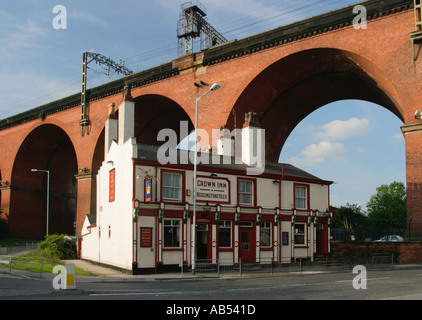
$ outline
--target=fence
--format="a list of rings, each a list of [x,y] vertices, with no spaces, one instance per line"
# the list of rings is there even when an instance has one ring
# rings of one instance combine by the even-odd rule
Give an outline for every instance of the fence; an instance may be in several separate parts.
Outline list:
[[[26,243],[3,246],[0,246],[0,266],[6,268],[11,272],[14,270],[29,271],[28,275],[34,275],[40,278],[42,277],[43,266],[43,262],[44,262],[42,258],[34,258],[30,257],[16,256],[18,254],[28,251],[37,250],[39,242],[26,242]]]
[[[335,226],[330,229],[331,240],[336,241],[375,241],[387,235],[398,235],[404,238],[405,242],[418,243],[422,243],[422,218],[411,218],[404,222],[398,223],[397,221],[382,219],[377,220],[378,223],[370,225],[353,226],[353,228],[342,228],[338,226]]]
[[[39,247],[38,246],[39,242],[28,242],[21,244],[17,244],[4,246],[0,246],[0,255],[10,255],[26,251],[35,250]]]
[[[0,266],[9,268],[8,269],[10,273],[13,270],[20,270],[29,271],[33,273],[41,278],[42,276],[44,259],[40,258],[21,257],[5,256],[0,256]]]
[[[237,259],[233,260],[229,259],[197,260],[195,266],[195,275],[199,275],[219,277],[228,275],[241,277],[247,274],[262,274],[273,275],[279,273],[315,273],[333,271],[344,271],[352,270],[354,266],[359,264],[364,265],[368,268],[387,267],[396,263],[397,256],[393,253],[381,253],[374,252],[363,258],[357,259],[351,256],[338,258],[330,255],[318,256],[313,260],[306,258],[298,258],[286,261],[276,261],[272,258],[260,259],[260,262],[248,262]],[[185,261],[181,267],[181,278],[193,274],[191,261]]]

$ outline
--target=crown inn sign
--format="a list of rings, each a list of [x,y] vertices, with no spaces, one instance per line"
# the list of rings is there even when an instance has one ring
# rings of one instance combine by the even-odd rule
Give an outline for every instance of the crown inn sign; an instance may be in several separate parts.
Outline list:
[[[245,263],[267,264],[273,262],[288,263],[297,258],[313,259],[316,254],[330,254],[330,221],[329,188],[332,182],[323,180],[288,164],[266,163],[264,173],[256,176],[247,175],[247,166],[218,154],[208,154],[209,158],[218,157],[223,161],[212,161],[198,166],[197,185],[197,209],[195,237],[192,233],[194,176],[189,151],[177,150],[178,164],[162,164],[157,160],[158,147],[138,144],[132,133],[134,102],[125,101],[119,108],[119,119],[110,117],[106,122],[105,157],[97,176],[97,215],[87,215],[82,229],[81,258],[90,261],[136,274],[174,271],[192,263],[193,239],[196,238],[196,261],[226,265]],[[242,141],[242,151],[249,155],[248,141]],[[246,125],[242,130],[254,132],[261,129]]]
[[[229,203],[230,201],[230,180],[226,179],[209,178],[202,176],[197,176],[197,193],[196,198],[198,202],[206,202]],[[190,191],[188,189],[188,194]]]

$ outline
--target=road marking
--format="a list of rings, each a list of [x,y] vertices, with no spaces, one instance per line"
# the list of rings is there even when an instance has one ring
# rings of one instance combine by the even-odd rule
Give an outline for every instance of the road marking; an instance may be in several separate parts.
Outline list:
[[[391,277],[384,277],[380,278],[370,278],[366,279],[367,281],[378,280],[384,280],[391,279]],[[338,283],[342,283],[351,282],[355,281],[352,279],[350,280],[343,280],[335,281]]]
[[[127,296],[146,295],[161,295],[178,294],[182,294],[182,292],[112,292],[108,293],[92,293],[88,295],[93,296]]]
[[[255,287],[234,288],[227,288],[226,291],[233,291],[256,290],[275,289],[282,289],[289,288],[293,287],[306,286],[306,284],[291,284],[291,285],[273,286]]]

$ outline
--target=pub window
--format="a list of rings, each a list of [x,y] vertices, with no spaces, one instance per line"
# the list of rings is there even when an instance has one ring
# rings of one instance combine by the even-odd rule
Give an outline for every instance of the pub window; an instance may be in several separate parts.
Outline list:
[[[253,204],[253,181],[243,180],[239,180],[238,183],[238,203],[241,205],[245,205],[252,206]]]
[[[231,221],[219,221],[218,226],[218,244],[220,248],[230,248],[231,246]]]
[[[294,227],[294,239],[295,245],[304,245],[305,243],[305,225],[304,223],[302,224],[295,224]]]
[[[262,222],[260,226],[260,246],[263,247],[271,247],[271,222],[267,221],[263,222]]]
[[[295,208],[298,209],[307,209],[307,187],[305,186],[295,186]]]
[[[181,231],[180,226],[180,219],[165,219],[164,222],[164,247],[167,248],[179,248],[180,246]]]
[[[181,201],[181,190],[182,175],[180,174],[175,173],[171,173],[165,172],[167,173],[163,173],[163,200],[172,201]]]

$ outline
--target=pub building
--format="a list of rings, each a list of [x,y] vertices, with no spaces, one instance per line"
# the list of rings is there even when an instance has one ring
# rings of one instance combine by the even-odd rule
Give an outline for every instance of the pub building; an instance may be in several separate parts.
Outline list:
[[[289,263],[298,258],[314,260],[315,255],[330,254],[330,222],[332,215],[330,208],[329,189],[332,182],[318,178],[289,164],[265,163],[259,175],[251,175],[249,171],[251,156],[258,150],[250,150],[252,144],[246,141],[262,129],[253,121],[247,121],[242,129],[242,161],[232,156],[223,155],[233,146],[233,139],[220,138],[217,153],[198,153],[196,212],[196,227],[192,228],[193,216],[194,167],[190,151],[169,148],[165,153],[174,155],[172,162],[164,164],[160,156],[160,147],[137,144],[133,128],[134,102],[124,101],[119,108],[119,118],[113,115],[107,120],[105,128],[105,158],[97,175],[97,214],[88,214],[83,224],[81,247],[81,259],[136,274],[179,271],[181,267],[192,263],[192,248],[196,249],[196,263],[204,262],[225,265],[244,263],[266,264],[273,263]],[[193,247],[192,229],[196,232],[196,243]],[[224,150],[226,140],[228,147]]]

